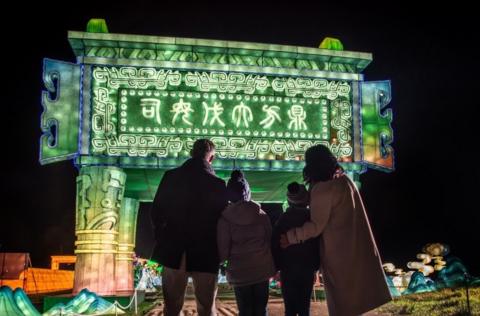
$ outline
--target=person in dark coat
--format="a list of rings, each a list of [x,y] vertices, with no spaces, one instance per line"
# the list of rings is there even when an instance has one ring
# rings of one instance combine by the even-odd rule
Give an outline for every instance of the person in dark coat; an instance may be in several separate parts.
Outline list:
[[[319,268],[320,260],[318,243],[319,243],[318,237],[310,239],[302,243],[294,245],[284,249],[280,248],[280,236],[293,228],[300,227],[306,222],[310,220],[310,213],[307,207],[309,203],[309,194],[304,185],[294,182],[288,185],[287,199],[289,206],[286,211],[280,217],[273,229],[272,238],[272,252],[276,268],[280,273],[282,294],[284,299],[285,311],[286,316],[309,316],[311,298],[316,272]]]
[[[165,303],[164,315],[169,316],[177,316],[183,307],[184,297],[188,277],[192,277],[194,286],[198,312],[200,316],[215,315],[215,308],[214,303],[216,294],[219,265],[216,232],[217,222],[228,201],[225,182],[216,176],[211,166],[215,153],[215,146],[209,139],[199,139],[194,144],[191,153],[192,158],[179,167],[168,171],[164,175],[160,183],[152,205],[152,217],[156,242],[151,258],[163,265],[162,284]]]

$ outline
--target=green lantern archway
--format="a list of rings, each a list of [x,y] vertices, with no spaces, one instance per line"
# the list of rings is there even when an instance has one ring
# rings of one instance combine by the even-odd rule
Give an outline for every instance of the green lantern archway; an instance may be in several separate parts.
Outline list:
[[[216,143],[218,156],[213,165],[219,175],[225,177],[234,167],[244,170],[253,188],[253,199],[264,202],[283,202],[285,183],[300,179],[304,150],[315,144],[326,144],[338,158],[351,177],[358,182],[360,174],[370,167],[388,171],[393,170],[393,149],[389,146],[393,139],[391,110],[385,108],[390,101],[390,81],[365,82],[361,73],[372,60],[371,54],[343,50],[343,45],[336,39],[327,39],[317,48],[211,40],[116,34],[109,33],[103,20],[91,20],[85,32],[68,32],[68,39],[78,61],[74,63],[45,59],[43,77],[46,89],[42,96],[43,112],[41,118],[42,129],[40,163],[45,164],[71,159],[80,171],[77,180],[76,225],[76,263],[74,294],[85,288],[103,295],[133,290],[131,263],[134,246],[136,219],[139,203],[152,201],[163,172],[182,163],[187,157],[193,142],[199,138],[210,138]]]

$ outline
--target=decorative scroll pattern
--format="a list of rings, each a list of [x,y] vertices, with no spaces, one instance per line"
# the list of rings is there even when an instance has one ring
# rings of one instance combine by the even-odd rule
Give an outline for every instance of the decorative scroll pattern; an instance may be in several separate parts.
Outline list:
[[[272,81],[272,87],[275,92],[285,92],[286,95],[294,97],[300,94],[304,97],[309,98],[316,98],[325,97],[330,100],[334,100],[339,97],[349,97],[351,89],[349,83],[343,82],[329,81],[325,79],[291,78],[277,78]]]
[[[305,150],[310,146],[321,143],[329,146],[334,154],[351,162],[352,148],[352,118],[350,86],[345,82],[300,78],[277,78],[254,75],[214,72],[208,73],[171,71],[148,68],[116,67],[96,67],[93,71],[92,120],[91,153],[95,155],[172,158],[187,157],[191,146],[196,138],[209,137],[216,143],[219,157],[233,159],[282,160],[302,160]],[[277,93],[284,96],[272,96],[272,92]],[[130,125],[140,121],[143,125]]]
[[[343,146],[349,143],[352,139],[351,135],[352,119],[352,109],[351,105],[348,101],[344,100],[336,100],[331,102],[331,124],[332,128],[336,130],[337,137],[333,143],[339,143],[341,146],[341,152],[339,153],[339,157],[347,157],[352,155],[353,149],[349,146]]]
[[[181,74],[177,71],[167,70],[167,71],[150,68],[120,67],[121,68],[111,67],[104,67],[100,68],[96,68],[93,75],[94,79],[100,83],[107,83],[108,87],[115,89],[117,89],[121,86],[127,86],[131,88],[136,88],[140,89],[153,88],[160,90],[164,90],[169,86],[179,86],[181,82]]]
[[[200,91],[208,92],[211,91],[225,92],[232,93],[243,92],[247,94],[253,94],[258,90],[262,91],[270,86],[269,80],[264,76],[249,74],[247,75],[240,73],[210,72],[212,73],[202,72],[190,72],[185,75],[185,84],[189,87],[198,87]]]
[[[240,159],[258,159],[273,160],[277,159],[296,160],[302,160],[304,152],[313,145],[322,144],[329,147],[336,156],[343,157],[347,157],[351,155],[352,149],[350,145],[346,143],[332,144],[326,141],[304,140],[276,140],[276,141],[256,139],[251,139],[243,137],[217,137],[210,138],[216,145],[216,151],[219,158]],[[155,156],[162,158],[173,157],[188,157],[191,149],[195,140],[203,137],[154,136],[136,135],[120,135],[119,139],[115,146],[108,146],[108,142],[97,142],[97,150],[101,150],[109,155],[117,156],[125,153],[130,156],[146,157],[155,154]]]

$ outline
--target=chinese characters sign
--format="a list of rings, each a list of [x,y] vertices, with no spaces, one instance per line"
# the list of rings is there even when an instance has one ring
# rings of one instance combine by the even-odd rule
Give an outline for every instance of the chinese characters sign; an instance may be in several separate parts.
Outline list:
[[[197,93],[173,91],[129,90],[123,88],[120,92],[120,109],[117,121],[120,121],[119,132],[124,133],[158,134],[217,135],[230,135],[257,137],[269,137],[318,139],[329,140],[330,132],[328,101],[323,99],[308,100],[295,98],[255,96],[236,94]]]
[[[219,156],[223,158],[246,159],[302,159],[304,151],[310,146],[320,143],[328,145],[337,156],[348,159],[352,156],[352,106],[351,87],[348,82],[320,79],[273,77],[239,73],[178,71],[150,68],[118,67],[93,67],[93,103],[91,147],[94,154],[137,156],[178,157],[187,156],[191,145],[196,138],[209,137],[216,143]]]

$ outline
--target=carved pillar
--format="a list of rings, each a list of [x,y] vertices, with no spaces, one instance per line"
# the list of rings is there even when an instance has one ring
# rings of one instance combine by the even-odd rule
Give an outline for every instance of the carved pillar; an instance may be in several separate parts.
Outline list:
[[[124,198],[122,204],[120,212],[119,231],[115,273],[116,279],[116,288],[117,292],[134,292],[134,286],[133,257],[134,252],[136,232],[137,217],[139,206],[139,201],[131,198]]]
[[[96,167],[84,167],[80,170],[80,174],[77,179],[76,232],[77,240],[75,244],[77,258],[75,268],[75,276],[73,293],[77,295],[84,287],[100,295],[112,295],[116,292],[115,277],[115,260],[118,243],[118,223],[121,204],[124,194],[126,175],[120,168],[108,166]]]

